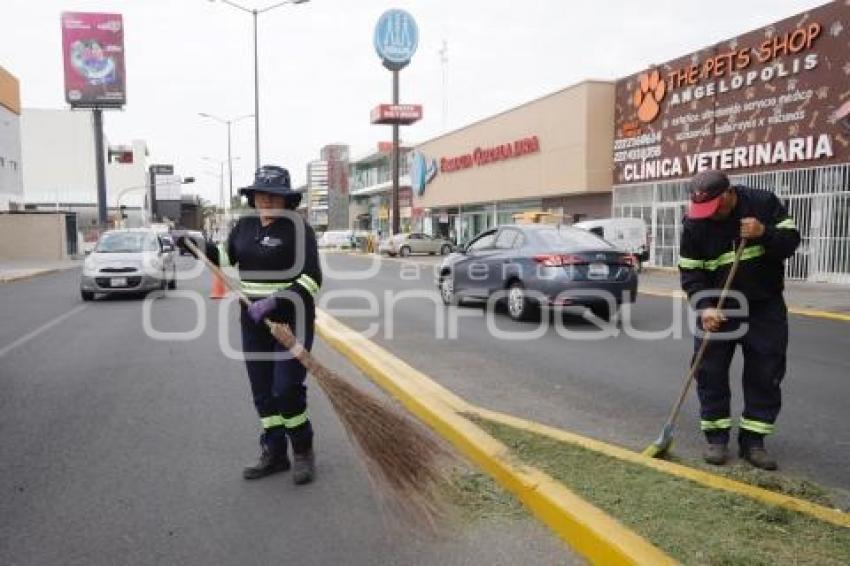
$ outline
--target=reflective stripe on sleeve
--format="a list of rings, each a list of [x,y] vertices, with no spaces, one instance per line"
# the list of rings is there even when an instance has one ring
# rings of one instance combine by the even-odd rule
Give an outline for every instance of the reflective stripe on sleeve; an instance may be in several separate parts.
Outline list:
[[[692,259],[690,258],[680,257],[678,266],[683,269],[700,269],[704,268],[705,262],[701,260]]]
[[[788,218],[775,225],[775,229],[796,229],[796,223],[792,218]]]
[[[319,290],[319,286],[313,278],[305,274],[303,274],[295,281],[311,294],[315,296]]]

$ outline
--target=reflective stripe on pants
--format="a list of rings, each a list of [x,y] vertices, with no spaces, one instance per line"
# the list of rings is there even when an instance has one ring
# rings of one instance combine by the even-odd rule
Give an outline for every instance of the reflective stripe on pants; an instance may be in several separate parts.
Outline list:
[[[741,321],[749,324],[747,334],[735,341],[713,339],[707,348],[696,377],[701,410],[701,423],[730,423],[730,384],[729,367],[736,348],[740,345],[744,354],[743,384],[744,409],[740,426],[742,437],[761,437],[774,432],[774,425],[781,408],[781,385],[786,369],[786,354],[788,338],[787,309],[781,296],[773,299],[749,304],[749,316]],[[729,427],[702,425],[706,436],[714,439],[728,437]],[[739,322],[730,321],[722,327],[721,331],[731,331]],[[702,338],[695,338],[695,349],[699,347]]]
[[[254,404],[265,430],[264,438],[271,449],[285,444],[284,433],[288,435],[295,451],[301,453],[312,448],[312,425],[307,417],[306,370],[302,364],[274,339],[265,325],[256,324],[243,312],[240,318],[243,350],[246,354],[246,363]],[[311,350],[313,339],[313,321],[309,316],[303,329],[295,328],[294,332],[306,349]],[[276,359],[251,359],[250,353],[255,353],[267,358],[274,354]]]

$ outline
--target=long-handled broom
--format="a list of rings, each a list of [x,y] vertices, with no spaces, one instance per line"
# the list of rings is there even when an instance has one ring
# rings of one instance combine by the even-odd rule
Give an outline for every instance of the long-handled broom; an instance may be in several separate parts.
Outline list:
[[[683,383],[680,393],[664,425],[659,437],[641,453],[650,457],[663,457],[667,452],[672,444],[674,426],[682,405],[704,356],[710,341],[711,332],[705,331],[699,348],[694,357]],[[742,255],[747,243],[746,239],[742,238],[739,244],[716,307],[718,309],[722,309],[732,283],[739,266]]]
[[[447,485],[449,453],[421,426],[388,404],[357,387],[320,363],[297,340],[288,325],[264,319],[265,323],[275,338],[292,353],[314,377],[327,396],[349,436],[360,450],[374,483],[381,488],[387,488],[392,503],[407,514],[407,519],[421,526],[435,528],[443,510],[440,499],[440,487]],[[191,240],[185,239],[186,245],[235,294],[246,307],[252,303],[232,282]]]

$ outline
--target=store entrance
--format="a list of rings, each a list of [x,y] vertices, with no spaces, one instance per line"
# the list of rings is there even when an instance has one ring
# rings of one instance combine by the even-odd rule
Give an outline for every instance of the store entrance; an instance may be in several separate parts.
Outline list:
[[[682,227],[681,222],[686,212],[687,203],[673,203],[668,205],[660,205],[655,207],[655,216],[651,262],[654,266],[669,267],[676,267],[678,262],[678,245]]]

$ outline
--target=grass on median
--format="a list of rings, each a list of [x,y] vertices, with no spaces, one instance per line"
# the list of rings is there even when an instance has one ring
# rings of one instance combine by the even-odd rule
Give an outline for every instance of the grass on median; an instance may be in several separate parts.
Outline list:
[[[828,507],[839,509],[846,512],[848,510],[846,505],[836,502],[831,492],[823,487],[809,480],[761,470],[739,461],[720,467],[707,464],[701,461],[686,459],[673,455],[668,454],[665,458],[669,461],[680,464],[764,489],[802,499]]]
[[[487,475],[467,468],[457,468],[451,475],[451,483],[443,487],[446,500],[450,501],[455,511],[454,516],[463,523],[474,523],[478,521],[499,520],[521,520],[529,517],[521,503],[509,492]]]
[[[785,564],[808,565],[850,565],[850,531],[794,512],[764,504],[726,492],[716,491],[696,483],[552,439],[497,423],[476,418],[477,423],[516,452],[521,460],[548,473],[579,495],[619,520],[676,559],[688,564],[733,565]]]

